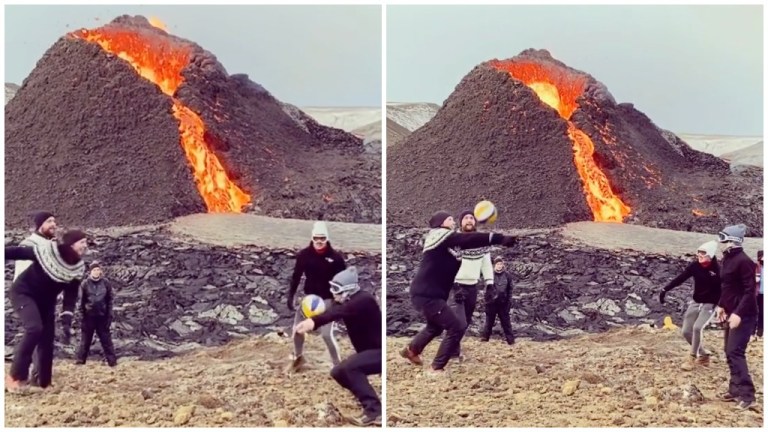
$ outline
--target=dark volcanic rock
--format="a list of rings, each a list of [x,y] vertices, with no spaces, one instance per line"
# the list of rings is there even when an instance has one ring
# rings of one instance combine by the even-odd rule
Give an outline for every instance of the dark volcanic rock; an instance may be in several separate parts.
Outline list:
[[[271,216],[363,222],[380,222],[380,170],[377,163],[365,155],[361,139],[340,130],[325,127],[313,122],[303,126],[283,111],[281,103],[262,87],[242,75],[229,75],[214,55],[195,44],[152,27],[143,17],[120,17],[98,31],[129,35],[165,61],[182,52],[187,64],[176,77],[183,80],[171,98],[152,82],[141,77],[131,64],[103,50],[99,45],[68,35],[57,41],[45,54],[6,108],[6,227],[27,227],[28,212],[43,208],[52,210],[63,220],[75,226],[100,227],[161,222],[177,216],[207,211],[180,142],[179,122],[173,114],[175,99],[203,119],[205,146],[214,153],[232,181],[252,197],[252,203],[244,210]]]
[[[107,276],[116,288],[115,317],[112,332],[119,356],[137,356],[144,359],[166,357],[201,346],[221,345],[239,337],[270,332],[290,332],[294,314],[287,309],[285,300],[295,260],[293,250],[272,250],[256,247],[220,247],[172,239],[163,229],[153,229],[119,237],[91,236],[91,251],[86,261],[97,259],[102,262]],[[362,288],[373,292],[380,298],[380,255],[344,254],[347,264],[359,267]],[[13,272],[13,262],[5,262],[5,335],[6,357],[21,335],[20,326],[11,309],[8,292]],[[71,357],[77,342],[76,336],[71,347],[57,344],[57,356]],[[26,233],[6,233],[6,244],[18,244]],[[79,314],[75,313],[75,335],[79,335]],[[102,351],[95,343],[95,356]]]
[[[687,261],[681,257],[670,257],[630,251],[617,252],[578,246],[565,242],[559,234],[552,232],[519,237],[519,245],[511,249],[498,248],[492,255],[501,254],[507,263],[507,269],[512,271],[515,284],[512,295],[512,323],[517,335],[542,340],[550,340],[586,332],[598,332],[622,325],[661,324],[664,316],[671,315],[678,324],[692,290],[691,280],[669,293],[665,306],[658,303],[658,291],[685,268]],[[423,318],[411,306],[408,288],[420,260],[424,230],[388,226],[387,263],[387,335],[414,335],[424,322]],[[485,320],[481,287],[477,309],[469,334],[477,335]],[[496,332],[501,331],[497,319]]]
[[[655,126],[649,118],[629,104],[617,104],[604,85],[586,73],[575,70],[554,59],[545,51],[528,50],[509,60],[493,60],[477,66],[460,82],[433,119],[387,152],[388,222],[407,226],[423,226],[431,213],[441,208],[456,213],[484,198],[492,200],[500,211],[498,225],[503,228],[529,228],[558,226],[564,223],[594,219],[574,162],[574,153],[569,128],[574,127],[584,133],[594,145],[593,161],[606,177],[613,191],[631,210],[623,222],[684,231],[716,232],[727,224],[744,223],[750,228],[749,236],[761,236],[763,211],[762,170],[745,173],[731,173],[727,162],[691,148],[672,134]],[[559,111],[545,104],[528,84],[542,82],[559,89]]]

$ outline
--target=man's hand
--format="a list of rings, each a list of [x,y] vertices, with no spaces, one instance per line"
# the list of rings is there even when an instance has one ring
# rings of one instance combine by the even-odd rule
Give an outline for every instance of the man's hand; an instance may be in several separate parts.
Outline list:
[[[665,304],[665,298],[667,291],[663,290],[661,290],[661,292],[659,294],[659,300],[660,304]]]
[[[735,314],[731,314],[728,318],[728,324],[730,329],[734,329],[738,327],[740,325],[741,321],[741,317]]]
[[[725,322],[727,317],[725,312],[724,309],[718,306],[715,310],[716,315],[717,319],[718,322],[721,323]]]
[[[290,311],[294,311],[294,313],[296,309],[294,303],[294,297],[292,296],[288,296],[287,301],[287,306]]]
[[[315,325],[314,321],[310,318],[307,318],[296,325],[294,329],[295,332],[301,334],[314,330]]]

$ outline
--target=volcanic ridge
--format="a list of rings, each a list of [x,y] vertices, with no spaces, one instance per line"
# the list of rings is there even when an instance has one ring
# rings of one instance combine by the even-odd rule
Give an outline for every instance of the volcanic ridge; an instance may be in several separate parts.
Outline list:
[[[484,198],[494,201],[501,215],[496,225],[502,228],[542,228],[578,221],[622,222],[685,231],[716,232],[729,223],[745,223],[749,228],[748,236],[762,236],[763,201],[761,168],[749,168],[732,172],[727,161],[693,149],[672,133],[658,127],[630,103],[617,103],[606,87],[589,74],[574,69],[553,58],[548,51],[529,49],[508,60],[490,60],[477,66],[463,78],[432,120],[387,151],[388,223],[403,226],[424,226],[431,213],[440,209],[459,211]]]
[[[101,28],[78,30],[63,36],[45,53],[6,108],[6,227],[27,227],[30,212],[48,208],[69,224],[90,227],[158,223],[186,214],[210,212],[251,212],[268,216],[380,223],[380,162],[364,153],[361,140],[351,134],[291,115],[274,96],[243,74],[229,75],[214,55],[192,42],[166,33],[162,25],[152,24],[144,17],[121,16]]]

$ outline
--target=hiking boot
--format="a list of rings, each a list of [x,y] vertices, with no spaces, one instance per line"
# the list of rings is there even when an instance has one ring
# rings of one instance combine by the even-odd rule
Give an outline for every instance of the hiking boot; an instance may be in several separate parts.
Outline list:
[[[717,397],[718,400],[726,402],[733,402],[737,400],[737,399],[734,395],[729,392],[723,392],[725,393],[718,394]]]
[[[694,368],[696,361],[696,357],[694,356],[688,356],[683,362],[680,366],[680,369],[684,371],[692,371]]]
[[[710,356],[707,355],[696,357],[695,364],[700,366],[707,367],[710,365]]]
[[[381,414],[374,415],[372,414],[364,413],[359,417],[349,419],[352,423],[358,426],[364,427],[369,426],[381,426],[382,421]]]
[[[737,403],[736,408],[737,410],[744,411],[749,409],[756,405],[754,401],[748,401],[742,400]]]
[[[291,369],[294,371],[299,371],[302,366],[306,365],[306,361],[303,355],[300,355],[294,359],[291,365]]]
[[[423,362],[418,354],[413,353],[410,348],[411,347],[406,346],[399,352],[401,357],[405,358],[411,363],[415,365],[422,366]]]
[[[77,365],[83,365],[87,362],[84,360],[78,359],[76,360],[75,360],[74,364]]]
[[[514,338],[511,338],[507,339],[507,344],[509,345],[513,345],[515,344],[515,340]]]
[[[23,381],[13,379],[9,373],[5,378],[5,390],[10,393],[19,393],[23,390],[25,386]]]
[[[489,342],[490,337],[481,337],[479,340],[482,342]]]

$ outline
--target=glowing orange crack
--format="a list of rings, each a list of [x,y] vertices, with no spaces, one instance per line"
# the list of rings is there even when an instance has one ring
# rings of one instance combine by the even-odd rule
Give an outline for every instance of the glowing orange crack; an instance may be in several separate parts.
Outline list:
[[[522,82],[534,91],[542,102],[555,109],[567,123],[569,137],[573,144],[574,162],[584,187],[586,199],[596,221],[622,222],[624,217],[632,210],[614,193],[606,176],[594,161],[594,145],[591,139],[570,121],[570,117],[578,107],[576,100],[583,92],[586,82],[585,77],[572,77],[562,70],[533,63],[524,63],[493,61],[492,65],[497,69],[508,73],[514,78]]]
[[[180,142],[189,163],[193,169],[196,186],[209,212],[241,212],[242,207],[250,202],[252,198],[231,181],[217,157],[208,148],[204,140],[205,126],[201,118],[173,96],[184,79],[180,72],[188,64],[190,52],[185,47],[173,45],[159,37],[123,29],[106,28],[91,30],[85,29],[71,33],[70,36],[98,44],[102,49],[115,55],[132,65],[140,76],[157,85],[163,93],[173,99],[173,114],[179,122]],[[152,25],[165,30],[164,24],[156,19]]]

